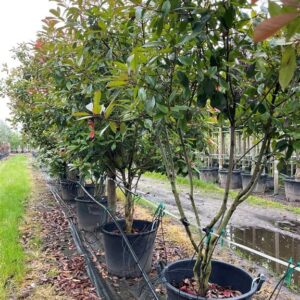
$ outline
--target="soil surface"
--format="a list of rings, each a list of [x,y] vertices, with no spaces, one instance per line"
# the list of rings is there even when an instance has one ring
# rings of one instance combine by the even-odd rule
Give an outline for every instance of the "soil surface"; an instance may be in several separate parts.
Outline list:
[[[276,222],[287,221],[300,222],[300,215],[291,212],[276,208],[252,205],[245,202],[238,207],[231,220],[229,225],[236,227],[260,227],[282,233],[296,238],[300,238],[300,235],[280,228],[275,226]],[[177,208],[170,186],[168,182],[150,178],[142,177],[138,186],[138,192],[141,192],[144,198],[158,202],[162,201],[166,206],[166,210],[178,216]],[[221,206],[222,196],[219,192],[214,193],[203,193],[196,189],[195,192],[195,202],[201,217],[202,226],[205,227]],[[189,198],[189,191],[188,186],[178,185],[183,205],[188,219],[191,223],[196,224]],[[231,202],[230,199],[228,206]]]

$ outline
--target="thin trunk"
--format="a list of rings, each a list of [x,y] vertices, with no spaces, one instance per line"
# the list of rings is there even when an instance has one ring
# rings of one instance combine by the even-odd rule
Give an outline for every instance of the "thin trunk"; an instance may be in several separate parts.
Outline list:
[[[234,124],[230,126],[230,145],[229,164],[229,168],[226,181],[225,190],[223,198],[222,205],[219,210],[218,212],[207,227],[209,228],[213,228],[213,227],[220,219],[224,214],[227,208],[228,197],[229,195],[230,185],[232,174],[232,173],[234,166],[234,162],[235,142],[235,128]]]
[[[125,221],[126,225],[125,230],[126,233],[132,233],[133,218],[134,210],[134,203],[132,195],[131,190],[129,187],[126,187],[125,194],[126,201],[125,206]]]
[[[113,215],[115,215],[116,211],[116,182],[115,184],[116,176],[115,169],[109,169],[107,173],[107,191],[108,203],[108,207]]]
[[[300,152],[297,151],[296,154],[296,165],[295,178],[296,180],[300,180],[300,159],[299,161],[300,156]]]
[[[130,175],[130,170],[128,170],[128,175],[126,178],[126,172],[125,170],[121,170],[122,182],[124,188],[125,202],[125,232],[129,234],[130,233],[132,233],[133,216],[134,212],[134,200],[132,196],[132,178]]]
[[[261,174],[263,169],[262,160],[268,149],[270,141],[270,137],[266,134],[263,141],[262,145],[257,162],[255,166],[254,173],[247,187],[238,194],[231,205],[229,209],[222,219],[221,223],[218,227],[216,234],[219,235],[221,234],[222,230],[224,230],[228,224],[228,223],[239,204],[246,200],[252,191],[259,178]],[[199,256],[197,260],[197,264],[198,271],[201,263],[200,272],[197,278],[199,285],[199,291],[200,295],[204,296],[208,286],[208,280],[210,275],[211,269],[211,260],[218,238],[214,235],[210,237],[210,238],[206,246],[203,246],[200,251]],[[195,267],[194,272],[197,270]]]
[[[105,184],[106,176],[102,175],[101,177],[100,175],[100,179],[97,179],[95,183],[95,195],[93,196],[98,197],[99,197],[103,195],[105,191]]]
[[[181,144],[183,151],[184,157],[187,167],[188,171],[188,175],[190,188],[189,196],[190,200],[193,210],[198,228],[199,236],[200,234],[200,239],[202,239],[201,222],[200,221],[199,213],[196,206],[194,198],[194,192],[193,177],[191,163],[190,159],[189,159],[185,144],[183,139],[182,132],[183,131],[179,130],[179,133]]]
[[[169,138],[166,127],[162,127],[162,132],[164,136],[159,135],[158,142],[161,152],[163,161],[172,190],[176,204],[177,207],[183,224],[187,234],[195,251],[198,251],[198,247],[191,233],[187,219],[185,215],[177,188],[176,181],[176,176],[175,167],[173,161],[173,153],[169,142]]]

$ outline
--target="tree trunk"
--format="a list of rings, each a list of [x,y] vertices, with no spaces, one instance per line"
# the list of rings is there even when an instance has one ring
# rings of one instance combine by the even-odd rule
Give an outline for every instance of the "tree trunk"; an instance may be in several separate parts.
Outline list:
[[[108,203],[108,207],[113,215],[115,215],[116,211],[116,185],[115,181],[116,177],[115,172],[115,168],[113,171],[112,169],[107,172],[107,191]]]
[[[296,151],[296,168],[295,175],[295,179],[300,181],[300,151]]]
[[[99,180],[98,178],[95,184],[95,197],[99,197],[103,195],[105,191],[105,182],[106,176],[104,176],[102,175]]]
[[[126,202],[125,205],[125,221],[126,225],[125,229],[126,233],[132,233],[133,218],[134,210],[134,203],[131,192],[130,191],[129,193],[130,189],[126,190],[125,191]]]

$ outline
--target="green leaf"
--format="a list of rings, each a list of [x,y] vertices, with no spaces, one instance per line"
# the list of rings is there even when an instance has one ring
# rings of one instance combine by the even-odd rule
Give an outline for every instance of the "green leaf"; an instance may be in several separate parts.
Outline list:
[[[138,92],[138,96],[140,100],[144,102],[145,100],[146,102],[146,92],[144,88],[140,88]]]
[[[226,10],[224,15],[223,16],[223,22],[224,22],[226,27],[229,28],[231,28],[235,19],[235,8],[232,6],[228,6],[230,7]]]
[[[105,31],[107,28],[106,24],[102,21],[100,21],[102,20],[98,21],[98,25],[101,30]]]
[[[168,107],[164,105],[157,103],[156,104],[156,105],[160,111],[166,114],[168,113]]]
[[[84,116],[77,119],[79,122],[79,120],[83,120],[93,118],[93,116],[89,115],[88,116]]]
[[[294,75],[297,66],[296,61],[296,56],[295,49],[291,46],[285,47],[282,55],[282,59],[279,74],[279,82],[283,90],[288,86]]]
[[[107,86],[108,87],[119,87],[123,86],[127,84],[127,81],[112,81],[108,83]]]
[[[146,75],[145,77],[145,81],[152,87],[156,86],[155,85],[155,80],[152,76]]]
[[[246,73],[246,74],[248,78],[252,78],[255,74],[255,70],[256,64],[254,63],[252,64],[247,68]]]
[[[208,97],[212,95],[214,93],[215,89],[215,81],[206,77],[204,81],[203,82],[203,88],[205,92]]]
[[[178,57],[178,61],[183,65],[189,66],[192,65],[193,61],[193,58],[189,56],[180,56],[182,57]]]
[[[84,57],[82,54],[78,59],[77,61],[77,65],[80,67],[82,64]]]
[[[293,148],[296,150],[300,149],[300,140],[297,140],[293,142]]]
[[[270,1],[269,2],[269,12],[271,16],[272,17],[278,15],[280,15],[282,13],[282,9],[280,5],[279,6],[276,2]]]
[[[113,132],[116,133],[117,131],[117,126],[116,122],[110,121],[109,124],[110,127]]]
[[[177,76],[181,84],[186,88],[190,87],[189,86],[189,80],[185,73],[181,71],[177,71]]]
[[[286,140],[282,140],[278,141],[276,145],[276,149],[279,151],[281,151],[285,150],[288,146],[288,141]]]
[[[76,112],[72,113],[72,117],[73,116],[77,117],[90,116],[90,114],[86,112]]]
[[[115,106],[114,100],[112,101],[111,101],[109,105],[107,107],[104,114],[105,119],[108,119],[110,116],[113,110],[113,109]]]
[[[111,146],[111,150],[114,151],[116,148],[116,143],[113,143]]]
[[[50,13],[59,18],[60,16],[60,11],[59,6],[57,10],[53,9],[50,9]]]
[[[264,104],[262,103],[260,103],[257,108],[257,110],[260,114],[264,114],[266,112],[266,108]]]
[[[293,146],[289,145],[287,150],[286,153],[285,159],[288,160],[290,159],[294,151],[294,150]]]
[[[68,81],[66,85],[67,89],[70,90],[71,90],[72,84],[72,83]]]
[[[150,131],[152,129],[153,123],[150,119],[145,119],[144,124],[145,128],[149,129]]]
[[[171,4],[169,0],[165,1],[164,2],[161,9],[163,13],[164,16],[168,15],[170,11],[171,7]]]
[[[124,134],[126,131],[127,127],[125,123],[123,121],[120,125],[120,130],[121,134]]]
[[[164,23],[164,18],[162,17],[158,19],[156,23],[156,32],[158,36],[160,36],[162,32]]]
[[[203,94],[198,94],[197,97],[197,105],[200,107],[205,107],[207,100],[207,96]]]
[[[217,108],[221,110],[223,110],[226,106],[226,99],[223,93],[218,92],[216,93],[211,97],[211,101],[210,102],[212,107]]]
[[[151,97],[149,100],[148,98],[146,102],[145,100],[145,108],[147,112],[147,113],[151,114],[155,106],[155,97]]]
[[[93,114],[98,115],[99,115],[101,111],[101,107],[100,103],[101,95],[102,95],[100,90],[96,90],[98,91],[95,91],[93,99]]]
[[[259,85],[257,89],[257,91],[259,95],[262,95],[265,87],[265,84],[263,83]]]
[[[108,124],[107,126],[106,126],[101,130],[99,136],[100,134],[100,138],[102,136],[109,126]]]

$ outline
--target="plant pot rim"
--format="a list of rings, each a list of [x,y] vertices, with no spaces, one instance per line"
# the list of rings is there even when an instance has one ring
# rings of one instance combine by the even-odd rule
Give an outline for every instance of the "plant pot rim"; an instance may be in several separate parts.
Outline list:
[[[74,185],[78,183],[72,181],[68,179],[60,179],[60,183],[63,184],[74,184]]]
[[[96,203],[96,202],[89,198],[87,198],[84,196],[78,196],[73,199],[77,202],[86,203],[88,204],[89,203]],[[107,199],[106,199],[99,201],[96,198],[97,202],[98,202],[102,204],[103,203],[107,203]]]
[[[115,225],[115,222],[109,222],[102,226],[101,225],[100,231],[104,234],[112,236],[120,237],[122,235],[119,233],[117,233],[106,230],[105,227],[110,225],[113,224]],[[158,227],[159,226],[155,226],[152,230],[149,230],[147,231],[134,234],[129,234],[125,233],[126,236],[129,237],[136,237],[150,234],[151,233],[156,231]],[[150,224],[154,224],[150,221],[138,219],[134,219],[133,222],[133,223],[139,221],[137,222],[142,222]],[[117,221],[119,222],[117,223],[125,223],[125,219],[121,219]]]
[[[203,168],[199,168],[199,171],[218,171],[218,168],[216,167],[207,167]]]
[[[162,273],[165,283],[173,292],[178,293],[179,289],[174,287],[173,285],[166,280],[165,275],[165,274],[170,267],[178,263],[179,262],[185,262],[197,261],[194,259],[182,259],[171,263],[167,265],[164,269]],[[245,299],[248,297],[252,296],[254,293],[258,291],[258,284],[256,284],[256,285],[252,283],[251,289],[247,292],[237,297],[226,298],[229,300],[236,300]],[[244,270],[231,264],[218,260],[212,260],[212,262],[219,263],[225,265],[227,265],[240,271],[246,274],[253,280],[252,276],[249,274]],[[197,300],[208,299],[203,297],[193,295],[180,291],[180,294],[190,300]]]
[[[299,183],[300,185],[300,179],[296,179],[295,177],[288,177],[284,179],[284,182],[297,183]]]
[[[241,173],[241,175],[246,177],[250,177],[253,175],[250,173]],[[267,178],[268,176],[268,174],[262,174],[261,173],[260,178]]]
[[[227,169],[219,169],[219,173],[224,173],[224,174],[229,172],[229,170]],[[243,172],[241,170],[237,169],[236,169],[231,172],[237,174]]]
[[[95,184],[93,183],[86,183],[82,186],[85,187],[95,187]]]

